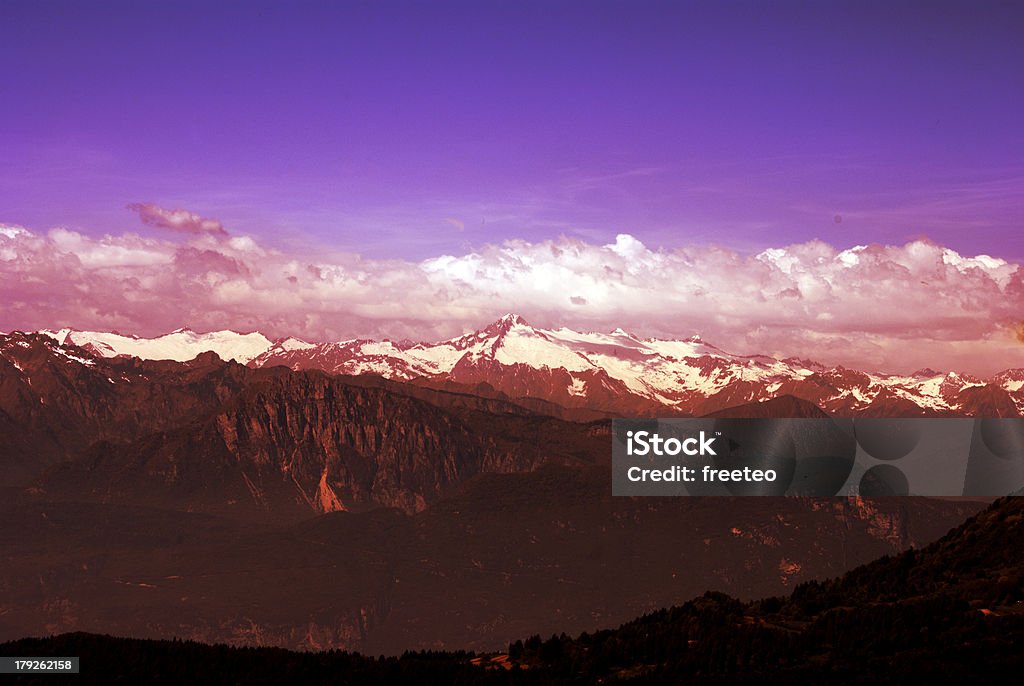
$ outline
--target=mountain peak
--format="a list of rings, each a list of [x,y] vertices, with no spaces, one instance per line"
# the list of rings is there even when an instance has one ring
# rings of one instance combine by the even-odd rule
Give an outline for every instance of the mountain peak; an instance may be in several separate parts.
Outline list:
[[[76,330],[69,327],[59,329],[51,330],[46,329],[40,330],[37,333],[41,334],[55,341],[61,345],[68,341],[70,335],[76,332]]]
[[[504,323],[510,325],[517,325],[530,326],[519,314],[513,313],[507,313],[498,320],[499,323]]]
[[[516,326],[522,326],[527,327],[531,326],[519,315],[514,313],[508,313],[503,316],[485,328],[484,332],[493,334],[500,333],[506,333],[512,328]]]

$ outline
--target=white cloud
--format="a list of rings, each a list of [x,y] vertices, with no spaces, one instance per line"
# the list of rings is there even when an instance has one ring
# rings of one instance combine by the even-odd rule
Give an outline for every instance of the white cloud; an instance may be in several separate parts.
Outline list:
[[[163,333],[188,322],[193,328],[259,330],[271,336],[293,335],[318,340],[368,336],[408,337],[431,340],[478,328],[509,310],[538,325],[610,330],[618,326],[649,336],[685,337],[697,332],[713,343],[737,352],[795,355],[855,366],[907,371],[919,366],[952,367],[982,374],[1024,363],[1015,330],[1024,310],[1024,274],[1017,265],[987,256],[966,256],[922,240],[899,246],[858,246],[842,250],[817,241],[769,249],[751,257],[713,246],[655,251],[627,233],[605,246],[565,238],[534,243],[518,240],[487,246],[463,255],[445,255],[421,261],[367,260],[351,254],[325,259],[273,250],[250,237],[202,230],[183,243],[128,234],[95,238],[61,228],[42,234],[19,228],[0,232],[0,285],[5,295],[0,328],[115,328],[144,335]]]

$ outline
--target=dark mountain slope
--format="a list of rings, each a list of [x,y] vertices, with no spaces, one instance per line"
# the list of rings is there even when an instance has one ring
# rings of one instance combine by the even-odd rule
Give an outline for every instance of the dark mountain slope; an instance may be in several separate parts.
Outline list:
[[[408,653],[399,658],[374,659],[343,653],[296,653],[267,649],[242,649],[163,641],[147,642],[72,633],[45,639],[24,639],[0,645],[0,655],[82,655],[84,682],[118,683],[144,678],[150,683],[222,683],[226,680],[275,684],[285,677],[307,683],[512,684],[741,684],[871,684],[1016,682],[1024,663],[1024,587],[1024,500],[1006,497],[929,547],[879,559],[834,581],[801,585],[789,597],[744,603],[713,592],[675,608],[657,611],[615,629],[569,638],[563,635],[514,642],[508,654],[473,657],[464,653]],[[43,683],[43,678],[22,677],[20,683]]]
[[[394,654],[409,648],[495,648],[534,632],[592,631],[698,595],[709,588],[748,598],[783,593],[806,580],[835,576],[860,563],[934,540],[982,506],[978,504],[909,499],[858,500],[781,498],[612,498],[607,467],[573,468],[550,465],[528,474],[481,474],[424,511],[411,516],[394,509],[331,513],[289,526],[134,505],[29,501],[0,508],[0,556],[0,639],[60,631],[82,630],[155,638],[172,636],[245,645],[271,645],[307,649],[340,648]]]
[[[748,403],[719,410],[707,415],[716,418],[822,418],[830,416],[810,401],[789,395],[783,395],[765,401],[754,403]]]
[[[748,604],[714,593],[671,610],[657,612],[613,630],[573,640],[534,641],[512,647],[513,658],[586,682],[629,676],[634,683],[976,683],[992,677],[1017,681],[1024,657],[1024,498],[1004,498],[928,547],[878,559],[833,581],[801,583],[788,598],[773,598]]]

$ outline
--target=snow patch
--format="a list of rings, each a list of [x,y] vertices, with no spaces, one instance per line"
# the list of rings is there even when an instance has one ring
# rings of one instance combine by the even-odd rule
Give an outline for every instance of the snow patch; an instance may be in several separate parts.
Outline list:
[[[586,396],[586,389],[587,385],[584,379],[573,377],[571,382],[567,389],[570,395],[582,397]]]

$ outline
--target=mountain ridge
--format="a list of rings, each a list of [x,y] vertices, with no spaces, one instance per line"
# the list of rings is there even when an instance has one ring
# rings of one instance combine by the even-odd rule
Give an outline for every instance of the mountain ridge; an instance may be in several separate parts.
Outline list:
[[[295,370],[314,369],[332,374],[373,375],[435,387],[453,383],[463,387],[485,384],[513,399],[539,399],[566,408],[582,408],[610,414],[653,416],[660,414],[707,415],[729,408],[789,395],[813,403],[832,415],[899,416],[1021,416],[1024,411],[1024,368],[1010,368],[984,379],[953,371],[939,372],[925,367],[909,375],[869,372],[797,358],[731,354],[694,336],[682,340],[642,339],[620,328],[604,333],[533,327],[518,314],[508,314],[479,330],[435,343],[364,339],[313,343],[290,337],[271,340],[259,332],[241,333],[226,330],[199,334],[186,328],[150,339],[111,333],[62,330],[40,332],[61,343],[73,344],[99,357],[134,356],[146,359],[188,360],[207,350],[255,368],[285,366]]]

